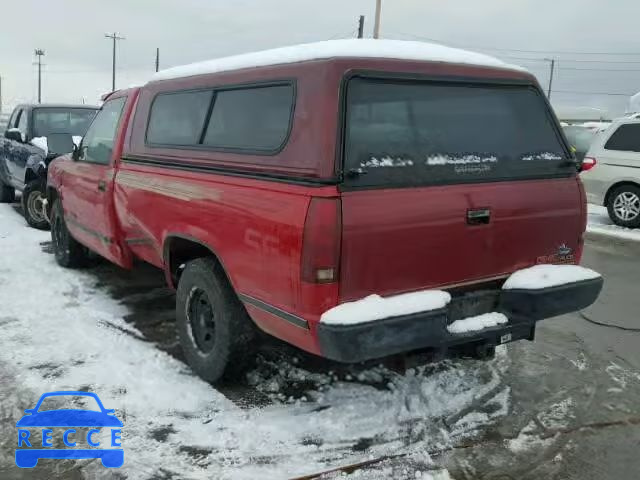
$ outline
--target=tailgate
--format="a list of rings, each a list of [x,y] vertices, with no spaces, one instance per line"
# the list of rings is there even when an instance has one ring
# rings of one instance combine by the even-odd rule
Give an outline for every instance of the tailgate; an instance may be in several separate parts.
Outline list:
[[[343,229],[340,285],[341,301],[357,299],[373,293],[384,295],[496,278],[538,262],[555,261],[558,253],[570,260],[572,250],[579,248],[582,234],[582,202],[574,162],[545,99],[537,88],[529,85],[475,84],[355,77],[348,82],[346,97],[346,113],[343,155],[344,182],[342,186]]]

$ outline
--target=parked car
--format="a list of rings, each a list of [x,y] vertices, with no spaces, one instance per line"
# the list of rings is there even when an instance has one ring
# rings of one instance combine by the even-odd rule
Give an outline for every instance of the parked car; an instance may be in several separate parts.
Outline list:
[[[231,377],[254,357],[255,327],[314,354],[345,362],[358,362],[416,350],[462,346],[480,356],[492,353],[496,344],[533,338],[537,320],[583,308],[595,301],[603,282],[597,274],[573,265],[535,265],[539,263],[579,263],[586,221],[586,204],[575,161],[540,86],[531,74],[483,55],[413,42],[373,40],[346,40],[292,47],[180,67],[161,72],[145,86],[116,92],[106,99],[75,154],[57,158],[49,169],[48,201],[51,207],[53,248],[57,262],[64,267],[81,266],[89,249],[128,269],[140,258],[164,270],[168,284],[176,288],[177,329],[189,365],[208,382]],[[538,274],[554,282],[520,282]]]
[[[98,108],[82,105],[37,104],[35,105],[20,105],[15,108],[4,131],[4,138],[0,138],[0,202],[12,202],[15,198],[15,190],[22,191],[22,205],[25,218],[30,226],[41,229],[48,228],[48,222],[43,213],[43,202],[46,190],[47,166],[57,155],[72,152],[74,136],[78,143]]]
[[[578,125],[567,125],[562,127],[569,144],[574,148],[574,152],[577,159],[582,162],[593,140],[596,136],[598,132],[592,129]]]
[[[628,117],[615,120],[610,128],[598,136],[591,146],[584,159],[582,177],[589,203],[606,206],[609,216],[614,223],[623,227],[636,228],[640,227],[640,119]]]

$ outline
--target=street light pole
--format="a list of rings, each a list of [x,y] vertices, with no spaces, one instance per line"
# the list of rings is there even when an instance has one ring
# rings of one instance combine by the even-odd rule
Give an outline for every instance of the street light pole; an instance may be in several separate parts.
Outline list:
[[[380,32],[381,14],[382,0],[376,0],[376,5],[375,18],[374,29],[373,38],[378,40]]]
[[[40,105],[42,96],[41,95],[41,70],[42,64],[41,59],[45,54],[44,50],[40,49],[36,49],[34,52],[35,54],[38,58],[38,102]]]
[[[116,91],[115,90],[116,60],[116,40],[125,40],[125,37],[117,36],[119,35],[116,32],[112,33],[105,33],[105,37],[112,39],[113,43],[112,52],[112,91]]]
[[[548,85],[548,95],[547,95],[549,100],[551,99],[552,85],[554,76],[555,64],[555,58],[545,58],[545,60],[550,62],[550,75]]]

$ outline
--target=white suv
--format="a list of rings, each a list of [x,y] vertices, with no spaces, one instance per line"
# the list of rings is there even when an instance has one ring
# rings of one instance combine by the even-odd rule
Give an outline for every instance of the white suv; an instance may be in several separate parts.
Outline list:
[[[606,206],[610,217],[615,224],[631,228],[640,228],[640,118],[627,117],[614,121],[608,129],[600,134],[595,138],[584,159],[581,177],[585,187],[588,201],[590,203]]]

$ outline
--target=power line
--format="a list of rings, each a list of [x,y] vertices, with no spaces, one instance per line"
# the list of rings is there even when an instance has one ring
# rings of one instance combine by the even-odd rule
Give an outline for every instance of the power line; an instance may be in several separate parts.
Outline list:
[[[474,46],[457,44],[465,48],[473,48],[485,50],[491,50],[513,52],[520,53],[543,54],[558,54],[581,55],[625,56],[640,56],[640,52],[590,52],[580,51],[558,50],[533,50],[519,49],[496,47],[492,47],[475,45]],[[403,35],[419,39],[422,39],[434,42],[447,43],[455,45],[455,43],[412,34],[400,33]]]
[[[557,90],[553,90],[554,93],[572,94],[581,95],[592,95],[615,96],[621,96],[630,97],[634,94],[624,93],[617,93],[595,92],[583,92],[573,91]]]

